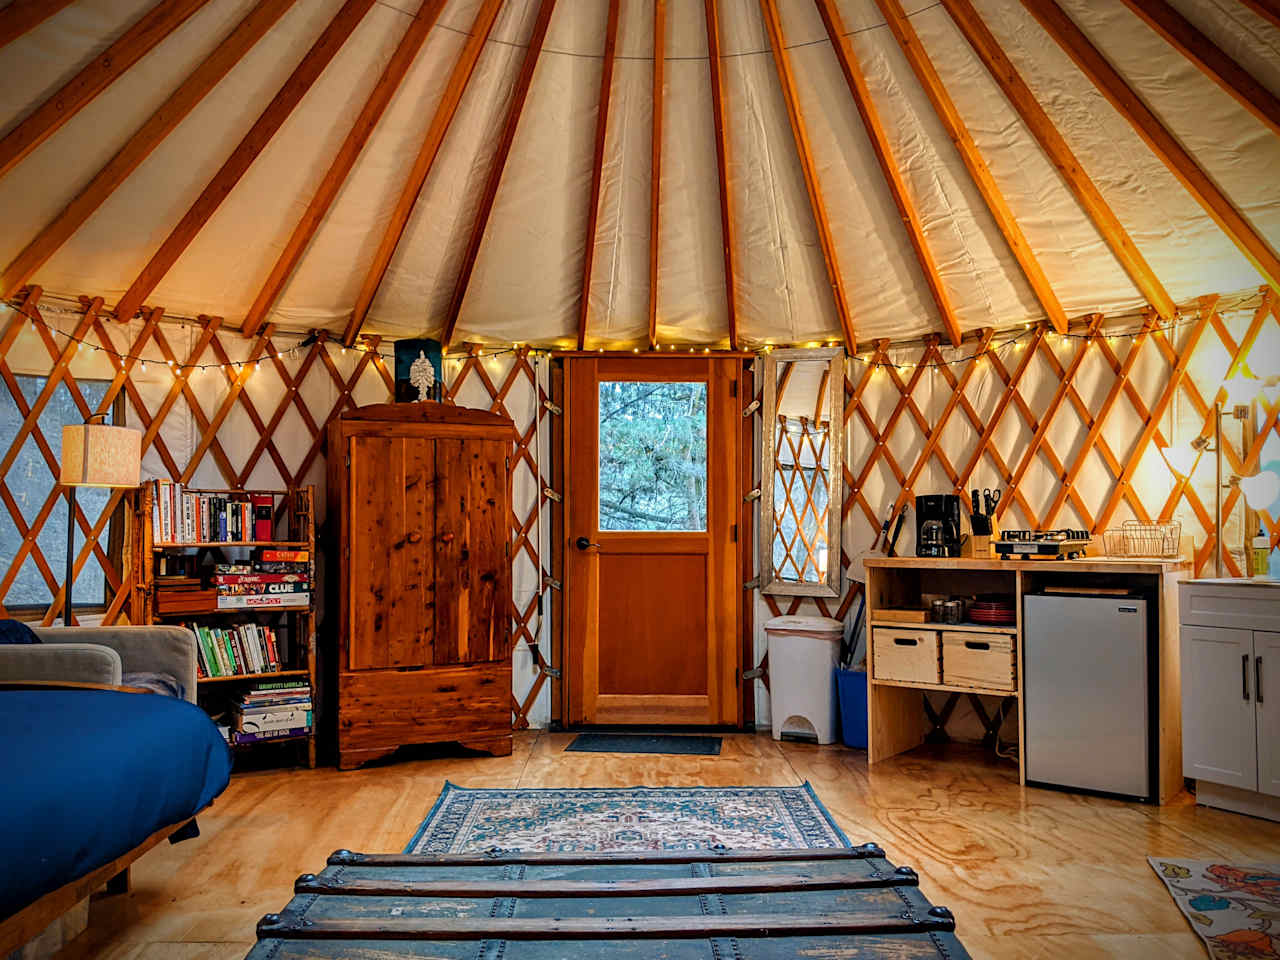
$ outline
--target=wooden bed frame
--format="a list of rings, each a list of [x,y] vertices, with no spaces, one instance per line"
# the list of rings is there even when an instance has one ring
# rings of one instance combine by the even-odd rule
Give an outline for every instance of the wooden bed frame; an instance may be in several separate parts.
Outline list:
[[[111,861],[51,891],[10,917],[0,920],[0,957],[6,956],[42,933],[50,924],[100,887],[106,886],[109,893],[124,893],[129,889],[128,871],[131,864],[163,840],[174,837],[174,842],[197,834],[195,819],[207,806],[188,817],[156,831],[137,846]],[[70,681],[0,681],[0,690],[41,688],[94,689],[133,693],[155,693],[150,690],[129,686]]]

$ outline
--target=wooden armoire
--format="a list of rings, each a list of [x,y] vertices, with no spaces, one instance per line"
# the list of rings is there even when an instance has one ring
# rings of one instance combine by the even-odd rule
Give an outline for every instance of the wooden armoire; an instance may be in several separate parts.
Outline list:
[[[345,412],[330,424],[328,435],[329,527],[334,537],[330,563],[338,559],[336,709],[339,768],[350,769],[405,745],[449,740],[499,756],[511,753],[509,458],[515,428],[509,419],[493,413],[428,402],[372,405]]]

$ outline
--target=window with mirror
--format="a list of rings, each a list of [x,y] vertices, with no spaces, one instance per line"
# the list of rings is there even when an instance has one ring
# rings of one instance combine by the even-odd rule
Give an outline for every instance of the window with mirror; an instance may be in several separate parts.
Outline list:
[[[764,360],[764,416],[760,553],[761,587],[766,594],[839,597],[841,585],[840,544],[840,506],[842,502],[843,417],[840,406],[843,381],[843,349],[783,349],[767,354]]]

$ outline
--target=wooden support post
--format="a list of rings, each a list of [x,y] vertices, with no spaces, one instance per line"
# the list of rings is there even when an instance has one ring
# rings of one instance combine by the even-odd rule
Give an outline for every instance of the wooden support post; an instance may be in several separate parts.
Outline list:
[[[73,0],[14,0],[0,11],[0,49],[32,29],[70,4]]]
[[[725,119],[724,62],[720,42],[718,0],[704,0],[712,99],[713,127],[715,135],[720,213],[725,276],[729,350],[739,350],[737,315],[736,261],[735,227],[729,186],[728,163],[728,138]]]

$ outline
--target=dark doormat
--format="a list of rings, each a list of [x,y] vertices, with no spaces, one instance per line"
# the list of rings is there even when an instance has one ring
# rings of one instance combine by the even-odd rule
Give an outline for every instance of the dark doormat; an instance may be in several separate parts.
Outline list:
[[[722,737],[699,735],[635,734],[601,733],[584,733],[579,735],[564,749],[568,752],[629,753],[687,755],[720,755]]]

